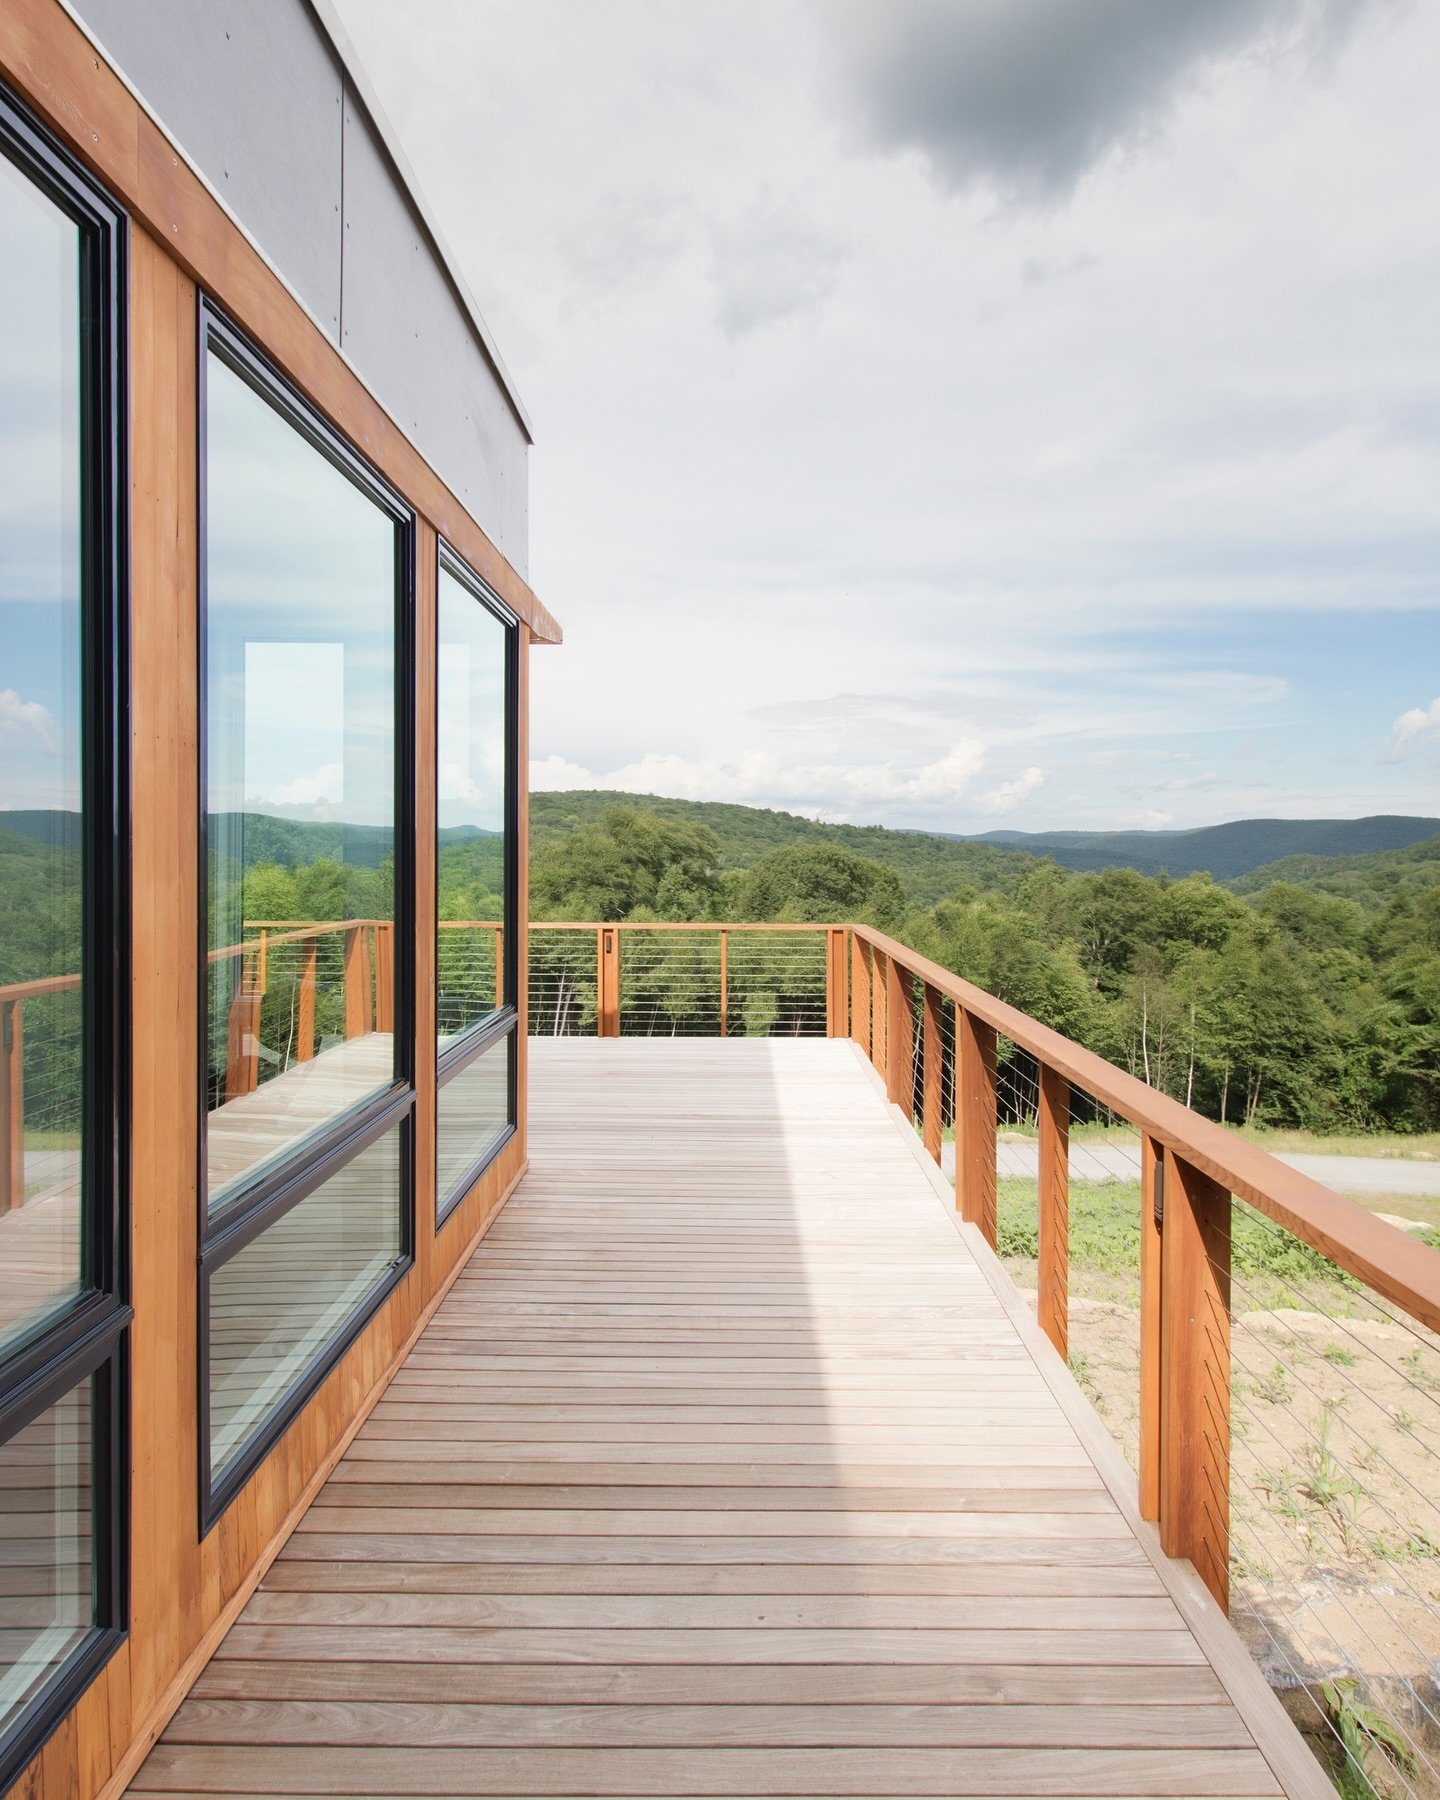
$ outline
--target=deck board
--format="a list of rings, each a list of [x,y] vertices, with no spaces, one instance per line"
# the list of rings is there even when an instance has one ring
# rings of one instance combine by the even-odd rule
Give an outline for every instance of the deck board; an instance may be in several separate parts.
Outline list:
[[[867,1073],[846,1043],[694,1042],[535,1042],[533,1046],[531,1170],[131,1786],[132,1795],[660,1795],[1273,1796],[1281,1791],[1272,1739],[1237,1707],[1027,1343],[942,1206]]]

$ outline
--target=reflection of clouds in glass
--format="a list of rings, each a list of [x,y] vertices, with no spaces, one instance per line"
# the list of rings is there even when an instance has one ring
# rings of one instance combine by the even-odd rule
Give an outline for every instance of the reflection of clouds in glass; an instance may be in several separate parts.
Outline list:
[[[37,702],[24,700],[12,689],[0,690],[0,739],[18,739],[50,756],[58,755],[60,751],[53,718],[47,708]]]
[[[79,238],[77,228],[0,154],[0,350],[0,600],[74,601],[78,593],[78,546]]]
[[[79,398],[79,238],[76,226],[0,154],[0,451],[0,809],[78,810],[80,756],[79,561],[80,421]]]
[[[207,363],[207,579],[209,791],[212,812],[256,811],[361,824],[389,824],[394,815],[395,673],[394,646],[396,533],[392,520],[213,353]]]
[[[267,801],[285,805],[339,805],[345,800],[345,663],[343,644],[251,641],[245,644],[243,707],[245,743],[242,785],[247,810],[261,810]]]
[[[505,765],[504,711],[505,703],[506,627],[445,570],[441,570],[439,599],[438,692],[438,816],[442,827],[468,824],[493,833],[504,829]]]

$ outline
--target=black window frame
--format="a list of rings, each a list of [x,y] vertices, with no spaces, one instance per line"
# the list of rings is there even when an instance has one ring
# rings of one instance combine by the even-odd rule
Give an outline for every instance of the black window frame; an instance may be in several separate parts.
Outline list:
[[[197,545],[199,741],[199,1099],[197,1133],[199,1236],[197,1321],[200,1533],[207,1535],[338,1363],[405,1277],[415,1260],[415,960],[413,954],[415,907],[416,511],[254,341],[232,322],[208,294],[200,292],[197,309]],[[387,1086],[298,1144],[282,1161],[264,1166],[238,1184],[218,1210],[210,1210],[207,1165],[209,1038],[208,930],[209,834],[207,679],[208,662],[207,377],[212,350],[312,447],[390,518],[395,529],[395,699],[394,998],[395,1073]],[[210,1291],[213,1278],[233,1256],[397,1124],[400,1128],[399,1249],[389,1268],[325,1345],[305,1364],[219,1472],[211,1464]]]
[[[128,714],[128,613],[126,315],[129,216],[11,92],[0,83],[0,153],[78,228],[81,251],[80,470],[83,915],[82,1029],[87,1046],[82,1089],[81,1241],[85,1290],[57,1318],[40,1321],[0,1356],[0,1443],[8,1440],[76,1388],[92,1381],[90,1457],[93,1624],[71,1654],[48,1676],[0,1737],[0,1792],[12,1785],[128,1636],[130,1523],[128,1333],[130,1306],[128,1156],[122,1122],[128,1118],[129,1060],[122,998],[129,993],[128,768],[123,722]]]
[[[515,1042],[519,1015],[515,998],[519,990],[519,800],[520,788],[518,715],[520,638],[518,618],[442,536],[438,542],[436,597],[438,646],[439,580],[444,571],[505,629],[504,718],[505,770],[504,821],[505,840],[504,905],[502,967],[505,999],[502,1005],[455,1037],[441,1052],[436,1045],[436,1164],[435,1229],[437,1233],[456,1212],[475,1183],[517,1133],[519,1048]],[[504,1129],[449,1190],[442,1194],[439,1184],[439,1090],[508,1035],[512,1040],[507,1056],[507,1121]],[[432,839],[437,857],[434,986],[438,997],[439,976],[438,785]],[[438,664],[437,660],[437,734],[438,738]]]

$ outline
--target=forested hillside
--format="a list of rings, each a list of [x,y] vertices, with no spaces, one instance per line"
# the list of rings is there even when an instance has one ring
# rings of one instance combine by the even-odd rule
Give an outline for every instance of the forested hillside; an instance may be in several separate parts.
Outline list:
[[[1440,882],[1386,887],[1375,873],[1352,899],[1294,881],[1275,881],[1244,898],[1200,874],[1173,881],[1124,869],[1080,873],[1026,857],[991,883],[962,880],[934,904],[906,883],[899,867],[856,853],[827,833],[794,835],[743,868],[727,867],[717,836],[689,809],[670,814],[613,806],[609,812],[543,844],[532,858],[532,912],[542,918],[868,921],[1212,1117],[1331,1129],[1433,1129],[1440,1121]],[[1404,867],[1426,871],[1437,865],[1416,850]]]
[[[1361,856],[1401,850],[1440,833],[1440,819],[1394,815],[1377,815],[1353,820],[1249,819],[1186,831],[1156,830],[1125,832],[1060,831],[1044,833],[997,831],[974,840],[1049,857],[1067,868],[1099,872],[1112,867],[1128,867],[1147,874],[1169,873],[1173,878],[1205,871],[1218,880],[1231,880],[1284,858]]]
[[[1021,852],[896,832],[835,826],[734,806],[622,805],[613,794],[535,796],[530,906],[536,918],[594,920],[868,920],[1213,1117],[1319,1128],[1420,1130],[1440,1127],[1440,839],[1371,856],[1289,858],[1224,887],[1199,874],[1176,880],[1125,869],[1071,871]],[[335,825],[252,819],[246,827],[245,916],[252,919],[389,915],[391,870],[386,843]],[[17,960],[0,981],[25,981],[79,967],[78,856],[65,815],[15,817],[20,829],[0,828],[0,897],[13,919]],[[480,833],[443,833],[439,862],[439,910],[448,920],[497,918],[501,912],[502,840]],[[70,870],[72,900],[56,915],[36,903],[57,858]],[[42,1056],[38,1013],[26,1057]]]
[[[828,843],[878,861],[897,871],[908,895],[929,905],[965,882],[1000,891],[1012,886],[1035,861],[1029,854],[922,832],[823,823],[796,815],[726,803],[695,802],[604,791],[567,791],[532,795],[530,806],[532,851],[538,851],[578,828],[597,825],[616,807],[637,808],[658,819],[700,827],[714,835],[721,870],[747,868],[766,852],[794,843]]]

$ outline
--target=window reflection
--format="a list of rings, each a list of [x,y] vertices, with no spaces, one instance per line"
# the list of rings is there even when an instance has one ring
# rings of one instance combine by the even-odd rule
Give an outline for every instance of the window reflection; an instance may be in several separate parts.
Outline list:
[[[510,627],[477,598],[450,570],[441,566],[438,602],[437,804],[439,828],[437,875],[439,912],[437,1022],[441,1050],[513,997],[505,994],[507,858],[506,711]]]
[[[0,1560],[0,1730],[4,1727],[87,1636],[93,1619],[93,1547],[91,1457],[91,1382],[87,1380],[0,1446],[0,1515],[7,1523]]]
[[[82,1017],[84,868],[82,843],[81,642],[80,231],[23,175],[0,155],[0,1349],[27,1337],[81,1292],[81,1137],[84,1073]]]
[[[401,1252],[399,1207],[401,1135],[398,1127],[381,1137],[227,1260],[211,1277],[209,1299],[210,1457],[214,1480],[254,1434],[296,1381],[344,1332],[355,1315],[394,1268]]]
[[[212,349],[207,362],[205,678],[209,946],[207,1160],[211,1206],[390,1084],[396,1074],[394,912],[397,529],[393,520]]]
[[[515,1051],[513,1031],[484,1050],[445,1082],[439,1091],[437,1106],[437,1215],[443,1217],[460,1198],[482,1164],[498,1146],[510,1125],[511,1060]]]

